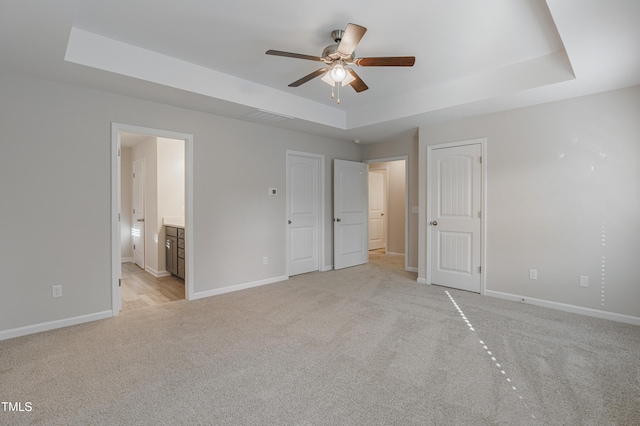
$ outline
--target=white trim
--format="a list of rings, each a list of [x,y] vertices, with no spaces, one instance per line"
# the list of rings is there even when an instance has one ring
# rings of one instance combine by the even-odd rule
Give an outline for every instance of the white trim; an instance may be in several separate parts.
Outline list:
[[[384,253],[389,256],[395,256],[399,257],[401,256],[405,256],[405,254],[401,253],[389,252]]]
[[[329,265],[323,266],[321,270],[319,271],[321,272],[325,272],[333,270],[333,264]]]
[[[144,269],[144,270],[153,276],[157,278],[159,278],[168,276],[172,275],[167,271],[165,270],[161,271],[158,271],[148,266]]]
[[[474,139],[431,145],[427,144],[423,166],[420,166],[421,171],[419,185],[424,183],[425,187],[423,191],[419,190],[420,208],[420,221],[424,220],[424,222],[419,230],[420,233],[424,232],[424,239],[420,238],[419,245],[424,244],[421,251],[419,249],[420,254],[425,256],[425,277],[420,279],[427,283],[431,283],[431,256],[429,249],[431,246],[431,227],[427,226],[431,219],[431,212],[429,207],[430,187],[428,180],[430,158],[434,149],[439,149],[480,144],[481,148],[481,177],[482,181],[481,188],[481,199],[480,260],[481,271],[480,274],[480,294],[485,294],[486,288],[486,262],[487,240],[486,236],[487,218],[487,163],[486,159],[487,153],[487,138],[478,138]],[[422,196],[424,192],[424,199]]]
[[[121,258],[121,263],[132,263],[134,262],[133,258],[129,257],[125,258]]]
[[[285,186],[285,206],[288,207],[287,202],[290,193],[289,182],[289,172],[288,161],[289,155],[294,155],[314,158],[318,159],[318,215],[318,271],[324,272],[329,270],[324,266],[325,258],[325,191],[325,155],[287,149],[285,152],[285,177],[286,181]],[[287,279],[290,275],[290,245],[289,238],[286,238],[286,269]],[[287,236],[288,228],[287,221],[288,217],[285,217],[285,236]]]
[[[405,255],[405,271],[413,272],[414,268],[409,266],[409,255],[408,257],[409,249],[409,183],[410,185],[409,176],[409,155],[403,156],[389,157],[367,160],[363,161],[368,164],[397,161],[405,161]]]
[[[279,282],[284,281],[290,279],[286,276],[281,276],[247,283],[239,284],[221,288],[200,292],[194,293],[192,300],[215,296],[228,293],[247,289],[261,286]]]
[[[637,317],[600,310],[555,302],[523,296],[489,290],[485,290],[485,295],[492,297],[513,301],[562,311],[577,314],[604,319],[640,326],[640,317]]]
[[[118,155],[121,147],[120,138],[120,134],[112,122],[111,131],[111,211],[111,278],[112,284],[111,299],[112,315],[118,315],[114,312],[119,312],[121,308],[121,293],[120,289],[121,271],[121,242],[119,213],[121,193],[120,190],[120,156]]]
[[[418,277],[416,281],[420,284],[424,284],[431,285],[431,284],[427,282],[425,278]]]
[[[117,165],[117,149],[119,144],[120,132],[136,133],[160,137],[185,140],[185,253],[186,262],[185,269],[185,298],[193,301],[195,290],[193,247],[194,228],[193,213],[193,185],[194,161],[193,157],[194,145],[194,136],[190,134],[112,122],[111,127],[111,156],[112,160],[111,175],[111,201],[112,207],[111,226],[112,236],[111,240],[112,288],[112,315],[116,317],[119,313],[120,300],[119,284],[121,267],[121,247],[118,241],[119,237],[118,222],[117,218],[118,212],[119,195]]]
[[[58,320],[51,321],[2,331],[0,331],[0,341],[36,333],[80,324],[113,317],[112,311],[109,310],[96,313]]]

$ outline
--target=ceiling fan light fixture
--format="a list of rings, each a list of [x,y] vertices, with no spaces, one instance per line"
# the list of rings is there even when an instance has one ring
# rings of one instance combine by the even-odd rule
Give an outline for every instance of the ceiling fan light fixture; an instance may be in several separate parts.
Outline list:
[[[368,90],[367,86],[353,68],[345,68],[350,65],[369,67],[381,66],[398,67],[412,67],[415,62],[415,57],[411,56],[393,57],[370,57],[356,58],[355,50],[367,29],[357,24],[349,23],[345,30],[335,30],[330,34],[335,43],[325,48],[321,56],[315,56],[268,49],[265,54],[322,62],[325,66],[291,83],[288,87],[297,87],[315,78],[322,76],[321,80],[332,87],[331,99],[335,98],[337,92],[337,103],[340,103],[339,93],[341,86],[349,85],[358,93]]]
[[[322,81],[331,86],[335,86],[337,82],[333,80],[331,76],[329,71],[327,71],[321,79]],[[339,84],[344,87],[344,86],[348,85],[356,79],[348,72],[347,72],[345,78]],[[348,71],[348,68],[344,70]]]
[[[343,65],[339,62],[336,62],[331,68],[329,72],[331,79],[335,82],[341,82],[346,78],[347,74],[347,72]]]

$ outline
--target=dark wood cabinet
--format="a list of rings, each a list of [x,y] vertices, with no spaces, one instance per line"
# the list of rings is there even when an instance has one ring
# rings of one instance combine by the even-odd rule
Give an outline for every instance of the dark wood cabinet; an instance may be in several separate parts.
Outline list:
[[[166,259],[166,268],[168,272],[182,279],[185,279],[185,253],[184,228],[180,228],[168,226],[165,226],[165,231],[166,237],[165,241]]]

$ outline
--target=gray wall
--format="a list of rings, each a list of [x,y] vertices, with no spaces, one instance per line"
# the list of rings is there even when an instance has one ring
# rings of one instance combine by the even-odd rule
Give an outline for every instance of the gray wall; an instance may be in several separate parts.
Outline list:
[[[0,331],[111,311],[110,150],[112,122],[194,134],[194,291],[201,292],[285,276],[285,149],[325,154],[325,266],[332,264],[332,159],[339,158],[356,161],[408,155],[409,217],[408,266],[418,268],[418,216],[411,208],[419,205],[418,146],[481,137],[488,138],[488,217],[487,288],[492,291],[513,294],[639,317],[640,283],[634,268],[640,256],[640,190],[640,87],[420,128],[419,142],[417,130],[380,144],[360,146],[350,143],[207,114],[88,89],[10,74],[0,74],[0,154],[0,203],[2,294],[0,301]],[[63,284],[63,298],[51,299],[51,285]],[[578,288],[578,275],[590,276],[590,288]],[[528,268],[538,268],[538,281],[528,281]],[[268,197],[269,186],[281,189],[278,197]],[[262,265],[262,257],[269,256],[269,265]]]
[[[285,149],[325,154],[325,188],[331,188],[332,159],[361,160],[360,148],[354,144],[168,106],[89,89],[9,74],[0,74],[0,127],[2,131],[0,150],[0,211],[2,239],[0,243],[0,268],[3,272],[0,302],[0,331],[109,311],[111,307],[111,216],[111,178],[110,151],[112,122],[194,134],[194,280],[196,293],[285,275]],[[332,230],[331,193],[326,191],[325,229]],[[326,232],[326,264],[332,264],[332,232]],[[63,298],[51,298],[51,285],[63,284]],[[268,196],[269,186],[281,189],[277,197]],[[262,265],[263,256],[269,256],[269,265]]]
[[[487,291],[522,296],[640,318],[640,277],[637,271],[640,248],[640,87],[627,89],[498,113],[439,125],[420,128],[421,156],[426,145],[487,137],[488,153],[484,163],[488,169],[487,186]],[[579,288],[579,275],[589,276],[589,288]],[[538,281],[529,280],[529,268],[538,270]]]

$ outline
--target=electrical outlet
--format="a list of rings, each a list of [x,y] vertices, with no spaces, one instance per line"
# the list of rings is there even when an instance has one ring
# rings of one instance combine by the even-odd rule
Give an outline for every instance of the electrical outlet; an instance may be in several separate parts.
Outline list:
[[[529,279],[532,280],[537,280],[537,269],[530,269],[529,272]]]
[[[264,256],[266,257],[263,257],[263,265],[267,265],[268,263],[268,257]]]
[[[588,288],[589,286],[589,277],[587,276],[579,276],[579,286],[584,288]]]
[[[56,285],[52,286],[52,297],[55,298],[62,297],[62,285]]]

